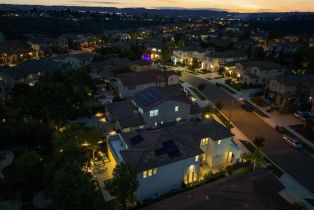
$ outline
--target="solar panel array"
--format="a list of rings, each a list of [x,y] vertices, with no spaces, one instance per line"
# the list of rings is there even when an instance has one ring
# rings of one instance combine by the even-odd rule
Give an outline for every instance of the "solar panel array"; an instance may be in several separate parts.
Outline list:
[[[155,154],[158,156],[161,156],[167,154],[170,158],[174,158],[180,156],[181,154],[181,153],[177,147],[173,140],[169,140],[162,142],[163,147],[159,148],[155,150]]]
[[[150,89],[148,89],[140,93],[137,97],[137,99],[141,104],[145,106],[149,106],[156,103],[157,102],[161,99],[162,99],[162,97],[156,90]]]

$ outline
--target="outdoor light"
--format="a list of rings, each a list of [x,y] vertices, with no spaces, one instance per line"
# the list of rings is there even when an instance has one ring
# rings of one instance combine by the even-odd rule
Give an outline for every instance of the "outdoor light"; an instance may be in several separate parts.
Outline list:
[[[205,116],[206,119],[209,119],[210,117],[209,113],[208,115],[207,113]]]
[[[237,76],[239,79],[241,75],[240,74],[239,72],[237,75]]]
[[[107,121],[105,117],[103,118],[101,118],[100,121],[102,122],[106,122]]]
[[[105,114],[99,112],[94,115],[97,117],[101,117]]]

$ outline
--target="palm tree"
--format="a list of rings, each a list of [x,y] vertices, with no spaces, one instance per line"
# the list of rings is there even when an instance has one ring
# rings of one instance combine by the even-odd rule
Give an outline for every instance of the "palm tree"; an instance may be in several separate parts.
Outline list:
[[[266,163],[264,156],[260,150],[258,149],[254,149],[256,150],[252,153],[244,153],[242,156],[242,158],[250,162],[253,166],[253,171],[254,169],[255,171],[256,167],[261,167],[265,165]]]

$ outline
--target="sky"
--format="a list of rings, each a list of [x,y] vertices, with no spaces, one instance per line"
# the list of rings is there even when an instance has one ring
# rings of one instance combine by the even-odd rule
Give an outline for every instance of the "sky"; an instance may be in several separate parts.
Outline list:
[[[82,6],[90,6],[113,7],[135,7],[158,8],[181,8],[198,9],[202,8],[207,9],[221,9],[229,11],[244,12],[279,12],[300,11],[307,12],[309,11],[314,12],[314,0],[0,0],[0,3],[11,4],[53,5]]]

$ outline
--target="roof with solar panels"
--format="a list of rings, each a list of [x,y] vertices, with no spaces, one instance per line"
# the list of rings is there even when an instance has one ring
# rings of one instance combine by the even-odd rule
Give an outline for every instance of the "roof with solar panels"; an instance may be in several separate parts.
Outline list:
[[[149,70],[145,71],[134,72],[128,73],[120,74],[116,77],[123,83],[124,86],[138,85],[141,84],[145,84],[149,83],[165,81],[166,82],[170,76],[175,75],[179,75],[180,73],[173,71],[150,70]]]
[[[122,133],[121,135],[128,146],[128,150],[119,151],[124,161],[132,165],[138,172],[168,164],[181,160],[187,159],[203,153],[203,152],[200,148],[200,142],[202,138],[208,137],[214,141],[222,140],[233,136],[229,129],[214,120],[209,121],[192,121],[180,123],[174,126],[162,128],[157,130]]]
[[[148,110],[168,100],[179,101],[186,103],[191,104],[191,102],[188,98],[187,94],[184,90],[184,88],[179,84],[175,84],[177,85],[173,85],[164,87],[151,87],[144,90],[138,93],[133,97],[133,101],[135,102],[137,106],[141,107],[144,110]]]

